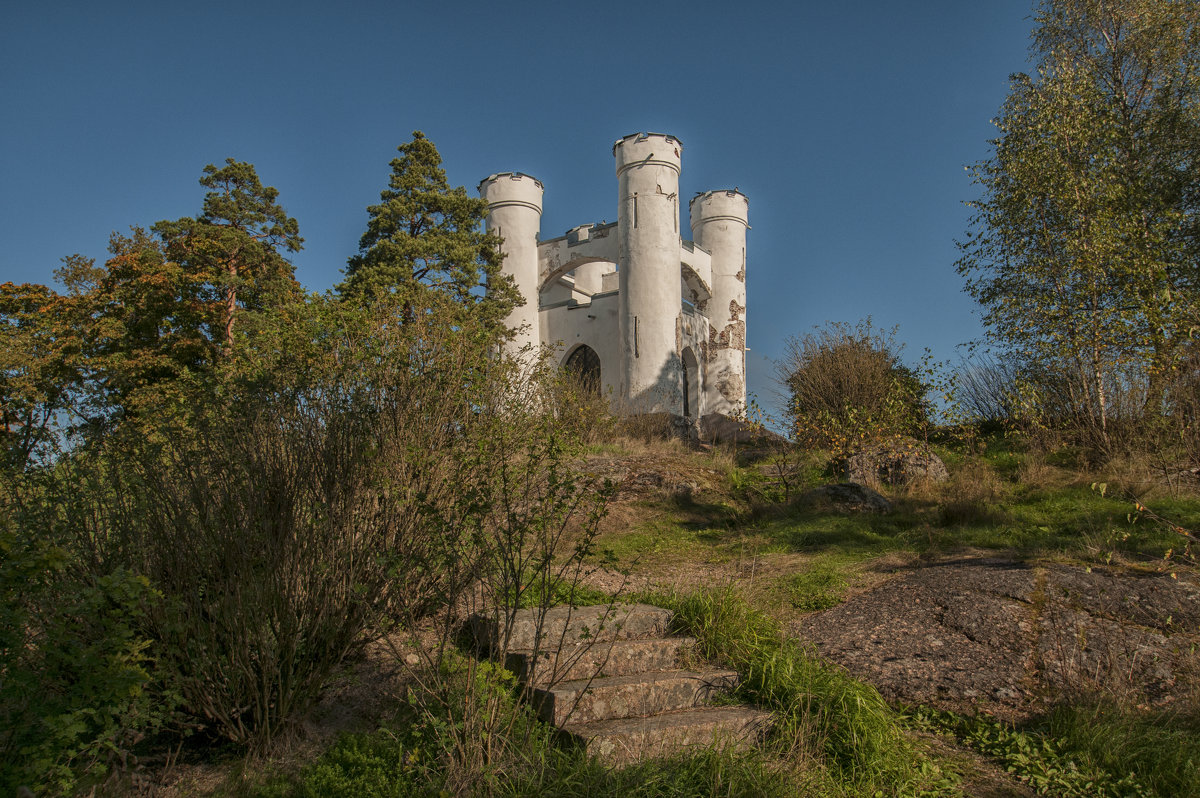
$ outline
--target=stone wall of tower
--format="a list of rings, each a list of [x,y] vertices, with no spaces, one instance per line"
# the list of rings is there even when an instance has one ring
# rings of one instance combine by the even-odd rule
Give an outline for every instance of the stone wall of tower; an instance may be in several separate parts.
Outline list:
[[[706,411],[735,416],[745,410],[747,396],[745,359],[746,341],[746,234],[748,227],[748,199],[736,190],[707,192],[696,196],[690,203],[691,226],[694,242],[710,252],[712,273],[712,298],[706,309],[711,325],[707,356]]]
[[[488,203],[487,229],[502,238],[501,250],[504,255],[501,272],[512,277],[525,302],[513,310],[506,320],[506,325],[517,330],[517,335],[509,345],[511,353],[532,352],[540,344],[539,315],[539,289],[538,239],[542,209],[543,184],[535,178],[519,173],[500,173],[489,177],[479,184],[479,193]]]
[[[681,299],[678,183],[681,167],[681,143],[672,136],[642,133],[628,136],[614,143],[618,189],[619,332],[623,350],[619,391],[632,413],[663,412],[679,414],[682,400],[682,374],[680,362]]]

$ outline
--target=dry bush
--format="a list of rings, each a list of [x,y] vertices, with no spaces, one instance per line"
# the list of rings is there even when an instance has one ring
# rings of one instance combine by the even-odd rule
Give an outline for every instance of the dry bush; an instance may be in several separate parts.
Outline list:
[[[1024,364],[1020,381],[1023,406],[1020,423],[1037,437],[1077,447],[1091,464],[1101,463],[1120,453],[1134,451],[1146,444],[1151,430],[1150,419],[1155,413],[1148,403],[1148,375],[1134,367],[1115,366],[1107,370],[1097,386],[1095,377],[1084,369],[1061,366],[1053,368],[1040,364]]]
[[[1048,452],[1067,445],[1082,453],[1087,467],[1096,467],[1113,460],[1142,461],[1160,471],[1164,480],[1200,463],[1200,383],[1195,376],[1200,358],[1185,364],[1167,377],[1156,376],[1139,364],[1118,364],[1106,367],[1099,380],[1088,370],[1066,364],[1033,363],[1012,357],[982,358],[960,368],[954,378],[955,399],[970,419],[985,423],[1000,422],[1020,432],[1030,447]]]
[[[787,413],[794,440],[808,446],[828,449],[836,455],[848,453],[875,441],[915,433],[927,419],[926,388],[913,370],[901,363],[895,332],[875,329],[869,319],[855,325],[833,323],[801,337],[786,339],[784,356],[776,365],[775,379],[787,397]]]
[[[1020,415],[1020,400],[1019,383],[1021,372],[1018,362],[1010,358],[999,358],[989,355],[978,355],[972,361],[961,364],[955,371],[953,377],[954,399],[970,422],[978,424],[994,424],[1013,421]]]
[[[1193,470],[1180,468],[1178,463],[1172,461],[1164,462],[1160,452],[1139,452],[1135,451],[1118,454],[1096,469],[1090,477],[1085,477],[1088,483],[1097,481],[1105,483],[1117,495],[1136,496],[1143,499],[1170,497],[1176,498],[1196,495],[1200,488],[1200,482]]]
[[[122,565],[149,578],[165,599],[150,611],[149,631],[162,665],[173,674],[187,710],[224,736],[242,743],[261,743],[276,735],[313,703],[339,663],[391,621],[409,628],[441,615],[477,585],[481,575],[515,565],[496,562],[517,530],[545,533],[562,512],[564,440],[587,425],[581,417],[561,424],[535,382],[518,383],[512,362],[494,356],[493,337],[460,318],[452,327],[436,312],[420,313],[398,326],[396,309],[382,304],[367,311],[314,301],[309,331],[287,331],[286,362],[257,373],[239,364],[220,394],[205,397],[192,412],[147,417],[114,437],[86,461],[82,536],[99,571]],[[531,517],[530,502],[550,520]]]
[[[546,348],[534,362],[522,370],[521,383],[526,386],[534,386],[533,391],[560,427],[564,427],[574,441],[587,445],[595,445],[609,442],[613,439],[618,422],[610,409],[610,396],[602,393],[593,381],[584,379],[567,369],[555,369],[551,364],[556,353]]]
[[[667,413],[640,413],[631,415],[621,415],[616,425],[617,431],[620,436],[652,448],[657,444],[668,442],[672,442],[678,438],[672,416]]]
[[[1037,489],[1051,490],[1065,487],[1079,480],[1079,472],[1060,467],[1047,462],[1046,453],[1042,449],[1036,448],[1027,452],[1022,459],[1017,470],[1017,479],[1019,483]]]

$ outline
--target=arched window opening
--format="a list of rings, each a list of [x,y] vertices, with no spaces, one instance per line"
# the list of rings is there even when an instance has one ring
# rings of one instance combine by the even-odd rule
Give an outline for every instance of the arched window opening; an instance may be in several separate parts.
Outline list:
[[[576,378],[581,386],[590,394],[599,395],[601,391],[601,370],[600,359],[594,350],[586,345],[581,345],[570,353],[564,364],[565,370]]]

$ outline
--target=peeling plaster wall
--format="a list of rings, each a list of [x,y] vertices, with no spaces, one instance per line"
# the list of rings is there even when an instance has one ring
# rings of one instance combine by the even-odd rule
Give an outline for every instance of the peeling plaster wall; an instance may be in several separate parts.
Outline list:
[[[707,358],[708,386],[706,399],[709,411],[735,415],[745,408],[746,398],[745,363],[746,335],[746,232],[748,228],[748,199],[737,190],[710,192],[696,196],[690,203],[691,225],[696,242],[711,254],[712,299],[707,311],[711,325]]]

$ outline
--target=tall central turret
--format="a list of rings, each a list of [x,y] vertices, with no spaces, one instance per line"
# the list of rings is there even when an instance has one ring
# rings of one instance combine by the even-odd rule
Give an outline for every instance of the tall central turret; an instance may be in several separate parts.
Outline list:
[[[619,328],[623,349],[619,394],[630,403],[627,413],[678,412],[682,396],[682,373],[679,349],[682,298],[680,272],[679,200],[678,196],[682,143],[670,135],[638,133],[619,139],[613,146],[619,186],[618,204]]]

